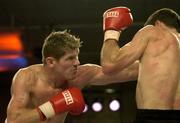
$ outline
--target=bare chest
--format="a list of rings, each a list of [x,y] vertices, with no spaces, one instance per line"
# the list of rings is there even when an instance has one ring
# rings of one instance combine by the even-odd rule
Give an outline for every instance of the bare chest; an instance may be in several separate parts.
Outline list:
[[[41,81],[37,81],[37,82],[33,87],[33,89],[31,93],[31,101],[32,107],[36,107],[48,101],[49,100],[55,95],[66,88],[66,87],[61,86],[63,87],[61,88],[55,88],[50,85],[46,83]],[[61,113],[63,114],[59,114],[45,121],[45,123],[64,123],[64,121],[67,115],[67,113]]]
[[[49,100],[52,96],[56,95],[59,91],[63,91],[62,90],[61,88],[55,88],[53,87],[49,84],[44,82],[38,81],[37,82],[37,83],[33,85],[33,88],[30,95],[32,103],[33,106],[35,107],[44,103]]]

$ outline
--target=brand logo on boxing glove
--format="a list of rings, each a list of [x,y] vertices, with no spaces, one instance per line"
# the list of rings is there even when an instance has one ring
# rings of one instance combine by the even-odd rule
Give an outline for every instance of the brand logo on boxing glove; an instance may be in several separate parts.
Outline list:
[[[71,94],[68,90],[66,90],[62,92],[62,94],[64,97],[66,104],[66,105],[70,105],[70,104],[74,103],[74,101]]]
[[[119,12],[117,11],[111,11],[106,13],[106,17],[118,17],[119,16]]]

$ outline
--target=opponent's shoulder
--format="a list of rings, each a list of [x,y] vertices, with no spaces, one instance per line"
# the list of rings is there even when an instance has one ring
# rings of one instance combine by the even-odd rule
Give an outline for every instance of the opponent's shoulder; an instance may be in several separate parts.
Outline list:
[[[143,32],[147,33],[145,34],[151,39],[149,40],[157,41],[166,39],[170,41],[174,38],[175,38],[173,34],[169,30],[157,27],[158,26],[149,25],[143,28]]]
[[[144,27],[139,30],[137,34],[138,34],[142,37],[148,39],[146,40],[150,40],[158,37],[159,35],[159,30],[157,29],[158,28],[152,25],[148,25]]]
[[[158,32],[155,26],[152,25],[148,25],[144,27],[139,30],[138,32],[147,34],[148,35],[153,35],[157,33],[158,33]]]

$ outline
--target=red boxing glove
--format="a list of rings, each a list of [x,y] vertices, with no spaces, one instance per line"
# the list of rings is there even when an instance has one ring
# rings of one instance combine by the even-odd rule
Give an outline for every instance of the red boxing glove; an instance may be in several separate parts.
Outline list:
[[[38,111],[40,115],[40,119],[43,121],[54,116],[54,115],[66,112],[70,112],[72,114],[77,115],[83,112],[84,108],[85,108],[85,104],[82,93],[81,92],[78,88],[70,88],[68,89],[63,91],[59,93],[50,99],[51,100],[41,105],[37,108],[37,112]]]
[[[103,29],[105,32],[105,34],[104,41],[108,39],[114,39],[118,41],[120,35],[119,31],[123,30],[129,26],[133,23],[133,18],[131,12],[130,14],[130,9],[126,7],[117,7],[109,9],[108,10],[104,12],[103,17]]]

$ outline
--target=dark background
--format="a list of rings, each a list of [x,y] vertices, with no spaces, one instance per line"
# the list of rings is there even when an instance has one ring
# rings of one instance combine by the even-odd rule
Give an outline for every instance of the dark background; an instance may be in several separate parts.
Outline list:
[[[84,43],[79,56],[81,64],[87,63],[91,63],[100,64],[100,52],[102,44],[103,39],[102,22],[102,16],[104,11],[112,7],[122,6],[126,6],[130,8],[132,12],[134,18],[134,22],[132,26],[125,30],[122,35],[120,44],[121,46],[130,41],[133,36],[137,30],[141,28],[149,15],[156,10],[162,8],[166,7],[170,8],[174,10],[178,13],[180,13],[179,5],[180,5],[179,0],[136,0],[10,0],[0,0],[0,32],[13,31],[17,31],[21,32],[22,41],[25,48],[24,51],[29,65],[37,63],[41,63],[41,48],[44,38],[53,30],[60,30],[69,29],[74,34],[79,36]],[[89,87],[85,88],[83,92],[88,103],[90,103],[97,98],[102,99],[105,107],[103,111],[98,113],[94,113],[91,109],[86,113],[76,117],[67,115],[66,123],[73,123],[77,122],[82,123],[96,123],[100,122],[109,123],[130,123],[134,120],[136,106],[135,101],[135,92],[136,82],[126,82],[128,83],[117,84],[107,85],[109,86]],[[3,122],[6,116],[6,110],[10,97],[10,91],[11,81],[13,76],[16,71],[9,71],[5,72],[0,72],[0,123]],[[121,109],[117,112],[113,112],[109,111],[108,106],[108,101],[113,98],[118,98],[121,103]],[[115,93],[109,94],[103,91],[108,88],[115,89]]]

